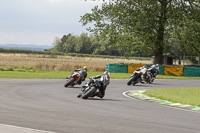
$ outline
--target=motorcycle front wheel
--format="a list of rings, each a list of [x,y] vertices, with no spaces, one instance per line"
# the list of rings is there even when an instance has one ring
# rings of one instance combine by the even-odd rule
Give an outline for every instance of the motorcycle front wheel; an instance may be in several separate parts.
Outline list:
[[[94,94],[97,90],[98,89],[94,87],[90,87],[92,88],[90,89],[85,93],[82,94],[82,99],[86,99]]]
[[[134,82],[131,84],[136,85],[134,84],[138,83],[138,77],[134,77],[132,82]]]
[[[128,82],[127,81],[127,85],[131,85],[131,84],[133,80],[133,78],[130,78]]]
[[[73,79],[69,79],[68,82],[63,86],[66,87],[67,87],[72,84],[75,80],[72,78]]]
[[[130,79],[129,80],[127,84],[127,85],[131,85],[132,82],[132,85],[135,85],[137,82],[138,84],[137,77],[134,77]]]

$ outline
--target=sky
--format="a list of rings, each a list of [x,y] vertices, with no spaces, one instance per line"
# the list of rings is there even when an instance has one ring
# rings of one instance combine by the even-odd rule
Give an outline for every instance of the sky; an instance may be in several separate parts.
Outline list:
[[[52,46],[55,39],[55,37],[62,38],[62,36],[70,33],[74,35],[79,35],[84,32],[84,33],[89,32],[86,30],[87,26],[82,26],[82,22],[79,22],[81,17],[86,13],[91,13],[91,10],[94,6],[99,5],[99,7],[102,3],[98,1],[86,0],[88,1],[82,0],[0,0],[0,44],[20,44],[43,45],[47,45]]]

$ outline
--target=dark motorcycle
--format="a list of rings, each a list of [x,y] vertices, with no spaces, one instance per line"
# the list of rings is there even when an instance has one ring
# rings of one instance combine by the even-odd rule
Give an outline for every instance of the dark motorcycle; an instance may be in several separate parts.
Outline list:
[[[134,85],[140,82],[141,84],[142,82],[142,84],[146,82],[146,83],[150,83],[151,84],[152,83],[151,80],[150,72],[147,70],[147,68],[142,67],[140,68],[133,72],[133,73],[130,77],[127,83],[127,85],[132,85],[130,84]]]
[[[159,73],[159,65],[157,63],[156,65],[152,65],[148,70],[150,73],[151,79],[152,84],[156,78],[156,77]]]
[[[151,83],[153,83],[155,79],[155,75],[150,71],[149,70],[151,81]]]
[[[72,73],[69,77],[70,78],[67,78],[66,84],[63,86],[66,87],[70,86],[73,87],[75,85],[79,84],[80,86],[81,82],[82,78],[81,78],[79,73],[77,72]]]
[[[82,91],[81,89],[82,92],[80,96],[82,99],[86,99],[90,97],[94,97],[96,92],[99,91],[100,87],[103,85],[102,81],[97,80],[93,79],[92,78],[92,83],[91,81],[90,85],[88,81],[85,86],[84,85]]]

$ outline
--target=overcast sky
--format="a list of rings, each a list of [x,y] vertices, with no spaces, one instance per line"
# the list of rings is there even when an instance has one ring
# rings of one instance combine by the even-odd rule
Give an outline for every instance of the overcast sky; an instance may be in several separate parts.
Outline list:
[[[52,45],[52,44],[56,37],[62,38],[63,35],[71,33],[75,35],[79,35],[84,32],[88,32],[86,30],[86,26],[82,27],[82,23],[79,22],[81,16],[86,13],[91,12],[91,9],[96,5],[101,5],[101,2],[99,2],[88,0],[87,1],[83,0],[0,0],[0,44],[24,44],[47,45]]]

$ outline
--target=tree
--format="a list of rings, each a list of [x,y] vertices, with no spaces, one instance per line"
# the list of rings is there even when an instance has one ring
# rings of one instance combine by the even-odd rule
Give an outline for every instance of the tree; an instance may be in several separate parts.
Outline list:
[[[55,39],[53,43],[54,48],[53,46],[52,51],[54,51],[58,52],[58,51],[62,52],[62,47],[60,38],[56,37],[55,38]]]
[[[87,33],[82,33],[79,38],[79,43],[78,47],[80,47],[81,54],[82,53],[89,54],[92,54],[91,47],[91,43],[90,38]]]
[[[92,9],[92,13],[87,13],[83,16],[82,16],[80,21],[83,25],[87,25],[89,23],[94,23],[94,28],[88,28],[88,30],[98,36],[105,38],[109,38],[111,46],[112,44],[122,50],[123,50],[126,56],[130,56],[135,54],[139,52],[142,52],[155,55],[155,63],[163,64],[163,54],[167,48],[165,47],[169,47],[168,43],[171,38],[175,38],[180,41],[183,36],[179,33],[179,39],[177,32],[179,30],[183,31],[190,26],[185,27],[182,25],[183,21],[187,19],[193,22],[193,20],[199,24],[196,17],[198,13],[193,13],[193,11],[199,11],[199,1],[195,0],[109,0],[109,2],[104,2],[100,8],[97,6]],[[173,31],[176,35],[172,36]],[[189,36],[184,32],[187,37]],[[182,45],[185,46],[185,44]]]
[[[53,44],[54,46],[54,48],[52,48],[52,51],[58,52],[69,53],[77,53],[90,54],[107,55],[113,55],[117,56],[121,55],[119,51],[120,50],[115,49],[113,46],[109,46],[107,45],[109,41],[108,40],[105,40],[96,36],[90,35],[89,37],[87,33],[83,33],[79,36],[77,35],[67,34],[69,35],[64,35],[61,39],[57,38],[55,38],[55,40]]]
[[[185,13],[185,15],[180,23],[180,27],[177,28],[177,34],[181,48],[182,48],[185,55],[192,56],[200,56],[200,6],[198,2],[198,5],[195,5],[191,3],[189,3],[189,6],[187,10],[188,12]]]

